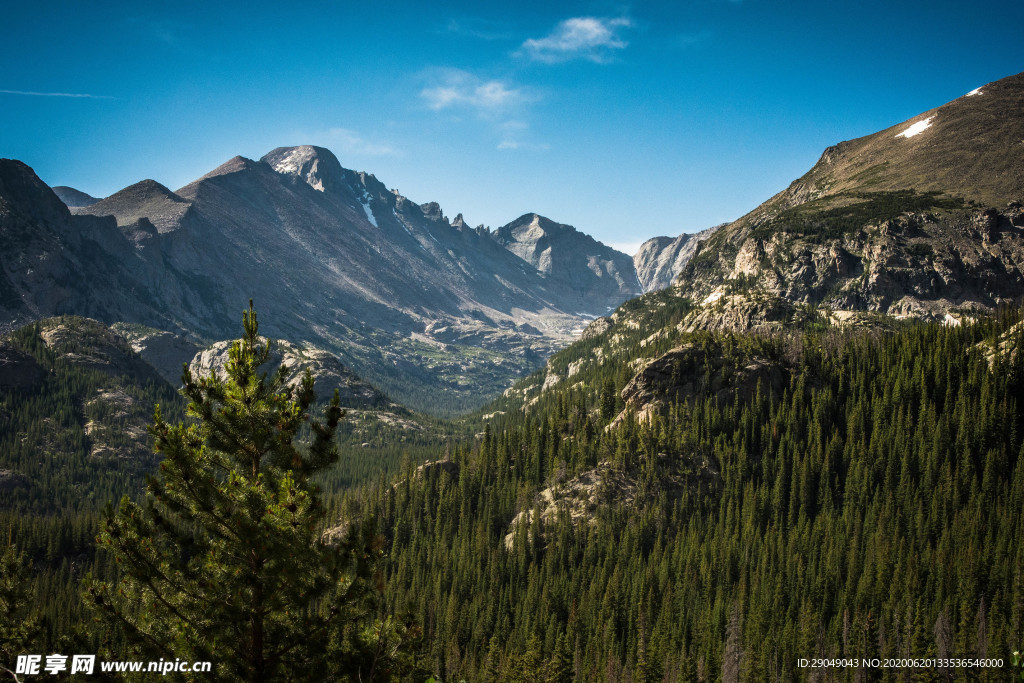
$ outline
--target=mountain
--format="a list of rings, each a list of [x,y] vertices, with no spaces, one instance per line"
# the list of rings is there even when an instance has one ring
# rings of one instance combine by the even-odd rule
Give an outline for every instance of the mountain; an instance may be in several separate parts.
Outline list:
[[[628,256],[609,247],[578,231],[572,226],[556,223],[537,214],[525,214],[514,221],[495,230],[491,235],[494,240],[535,268],[548,280],[548,290],[554,290],[557,286],[563,300],[576,297],[576,311],[593,312],[593,301],[625,300],[641,293],[641,288],[631,261]]]
[[[159,233],[174,231],[189,207],[189,203],[156,181],[147,179],[132,185],[104,199],[89,205],[76,207],[78,215],[86,213],[97,216],[114,216],[122,229],[134,233],[137,229],[156,228]]]
[[[54,186],[52,190],[68,208],[88,206],[96,203],[101,200],[91,196],[74,188],[66,186]]]
[[[0,333],[11,330],[23,323],[57,314],[74,313],[113,321],[134,315],[148,317],[172,325],[158,308],[131,295],[141,260],[113,218],[74,217],[51,189],[40,180],[29,167],[19,161],[0,159],[0,241],[4,246],[0,256]]]
[[[202,343],[231,337],[237,324],[237,311],[252,297],[271,337],[312,345],[338,355],[349,366],[400,401],[417,408],[443,412],[463,410],[504,389],[513,378],[536,367],[581,330],[587,321],[640,292],[629,259],[571,228],[531,214],[494,232],[449,220],[436,203],[417,204],[381,183],[371,174],[345,169],[330,151],[314,146],[276,148],[258,161],[237,157],[177,191],[146,179],[91,205],[69,209],[23,163],[0,162],[0,227],[11,249],[2,255],[0,314],[8,327],[55,313],[78,313],[106,321],[144,325]]]
[[[644,292],[668,288],[696,252],[700,243],[712,235],[720,226],[716,226],[694,234],[682,234],[675,238],[660,236],[652,238],[643,243],[633,258],[637,278]]]
[[[1020,355],[993,353],[1020,344],[1020,308],[965,326],[896,321],[893,332],[812,328],[771,335],[679,329],[692,305],[668,288],[630,301],[485,410],[477,439],[454,454],[447,466],[420,473],[409,464],[398,481],[365,493],[390,551],[385,577],[388,599],[409,606],[415,620],[433,627],[418,655],[455,678],[470,680],[530,680],[530,661],[555,669],[562,662],[582,680],[818,680],[796,663],[801,650],[823,658],[839,658],[855,646],[865,657],[926,657],[955,643],[978,657],[996,657],[1018,646],[1013,591],[998,590],[1021,572],[1022,557],[999,550],[1018,541],[1024,473],[1019,402],[1024,386]],[[952,663],[944,673],[950,681],[971,676]],[[439,586],[431,596],[408,598],[420,586]],[[954,545],[977,548],[973,554],[949,551]],[[496,593],[509,607],[493,609]]]
[[[855,192],[880,192],[912,189],[919,193],[936,191],[989,206],[1000,206],[1021,198],[1021,189],[1024,185],[1024,161],[1020,152],[1024,133],[1024,74],[1018,74],[980,87],[946,104],[874,134],[841,143],[826,149],[818,163],[788,188],[759,208],[763,210],[787,209],[825,196],[838,196]]]
[[[688,262],[673,286],[678,294],[700,305],[687,324],[692,328],[777,328],[787,325],[799,306],[814,306],[832,322],[865,321],[875,314],[945,320],[954,323],[1024,296],[1024,171],[1024,77],[1023,73],[989,84],[949,103],[877,133],[828,148],[810,171],[746,216],[715,231]]]
[[[434,596],[410,600],[415,619],[432,624],[431,643],[419,653],[452,678],[525,681],[540,666],[585,680],[817,680],[824,672],[799,665],[799,658],[916,658],[959,649],[981,659],[1016,650],[1021,610],[1005,587],[1022,572],[1022,558],[999,550],[1019,543],[1024,479],[1021,344],[1024,252],[1022,77],[1012,77],[873,136],[832,147],[811,171],[773,199],[701,240],[671,287],[634,298],[590,324],[579,338],[474,416],[478,437],[441,468],[420,475],[408,465],[400,482],[379,487],[375,509],[391,549],[386,591],[396,603],[424,586],[439,586]],[[647,244],[636,263],[641,278],[672,269],[674,241],[664,237]],[[973,673],[953,662],[935,668],[940,679],[969,678]]]
[[[146,428],[151,421],[154,405],[159,402],[168,416],[182,415],[184,405],[171,386],[134,352],[125,339],[98,321],[74,316],[47,318],[0,338],[0,360],[0,469],[8,472],[8,483],[21,482],[2,502],[0,510],[52,514],[53,510],[97,507],[129,490],[139,490],[144,476],[151,472],[156,463]]]

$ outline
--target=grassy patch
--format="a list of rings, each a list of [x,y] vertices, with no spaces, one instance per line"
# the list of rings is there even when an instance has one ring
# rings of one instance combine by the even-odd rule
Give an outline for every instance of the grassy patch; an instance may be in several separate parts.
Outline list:
[[[936,191],[921,193],[911,190],[882,192],[853,192],[815,200],[782,212],[772,220],[754,230],[750,235],[758,239],[766,239],[779,232],[785,232],[797,235],[816,243],[834,239],[839,239],[868,225],[894,219],[904,213],[937,210],[954,210],[963,208],[967,205],[963,199],[945,196]],[[839,206],[835,205],[836,201],[844,202]]]

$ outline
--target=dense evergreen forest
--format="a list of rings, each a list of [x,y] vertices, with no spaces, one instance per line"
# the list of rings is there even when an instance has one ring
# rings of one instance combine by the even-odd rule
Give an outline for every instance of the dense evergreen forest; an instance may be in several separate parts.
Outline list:
[[[352,576],[372,586],[377,641],[399,665],[379,668],[378,679],[467,681],[1006,680],[1012,652],[1024,645],[1024,436],[1021,310],[1015,308],[961,327],[919,323],[890,324],[890,331],[834,329],[812,321],[801,331],[772,335],[684,333],[676,326],[690,303],[663,292],[627,303],[617,315],[629,322],[590,336],[552,358],[548,369],[562,378],[547,388],[543,370],[473,417],[389,444],[388,432],[349,427],[344,439],[361,443],[319,478],[328,515],[324,525],[358,531],[375,564]],[[114,578],[110,554],[91,550],[104,503],[125,491],[139,495],[145,466],[122,468],[88,456],[91,440],[81,430],[82,397],[121,380],[56,360],[31,326],[11,340],[52,371],[34,393],[4,394],[2,468],[33,473],[34,484],[0,500],[0,522],[27,557],[0,562],[7,580],[31,562],[32,606],[6,612],[45,626],[28,641],[40,652],[99,636],[79,604],[83,572],[99,580]],[[799,668],[800,658],[1001,658],[1005,668],[894,667]],[[655,393],[660,401],[639,417],[622,392],[647,361],[682,347],[690,364],[677,363]],[[37,465],[41,432],[69,442],[61,467]],[[156,385],[141,399],[183,410],[172,390]],[[380,454],[374,467],[359,461],[360,449]],[[77,485],[92,492],[84,498],[66,492]]]
[[[37,610],[46,616],[42,643],[52,648],[65,639],[82,617],[78,596],[78,582],[87,569],[104,576],[112,576],[107,557],[93,551],[102,507],[126,494],[141,495],[146,475],[154,470],[159,460],[149,447],[140,448],[131,434],[133,425],[143,424],[158,403],[170,417],[182,417],[184,404],[180,395],[140,362],[121,365],[90,362],[109,359],[101,324],[77,317],[64,320],[78,331],[74,338],[48,346],[41,337],[39,323],[15,331],[6,341],[8,347],[35,360],[39,378],[28,386],[0,386],[0,471],[8,476],[0,478],[0,525],[4,544],[16,545],[34,569],[30,574]],[[95,399],[105,394],[125,399],[120,405]],[[130,359],[132,354],[126,346],[113,350]]]
[[[376,488],[369,501],[389,533],[387,598],[393,610],[410,606],[425,630],[421,655],[444,680],[551,680],[794,680],[811,678],[812,670],[797,668],[798,658],[995,657],[1007,663],[1021,644],[1024,613],[1024,465],[1022,450],[1022,379],[1019,311],[963,327],[911,323],[892,333],[830,331],[771,337],[694,334],[687,341],[734,360],[723,365],[707,362],[707,372],[733,373],[750,356],[770,358],[787,372],[781,392],[759,385],[751,397],[722,403],[713,394],[671,406],[647,423],[629,417],[609,430],[601,404],[608,381],[621,390],[623,376],[611,362],[584,374],[576,388],[547,395],[544,409],[509,412],[475,444],[453,454],[456,467],[407,469],[397,484]],[[549,486],[555,502],[579,474],[599,472],[597,502],[582,514],[534,514],[507,536],[513,516],[538,504],[537,491]],[[1005,680],[1005,670],[929,668],[894,670],[834,669],[815,672],[836,680]],[[1002,354],[984,354],[1002,338]]]

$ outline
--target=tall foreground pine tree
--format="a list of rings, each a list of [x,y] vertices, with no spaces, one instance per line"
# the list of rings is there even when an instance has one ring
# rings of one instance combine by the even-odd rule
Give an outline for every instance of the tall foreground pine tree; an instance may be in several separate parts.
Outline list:
[[[373,673],[359,655],[367,650],[362,634],[375,632],[362,621],[367,613],[368,580],[376,554],[367,536],[355,531],[339,546],[325,543],[320,536],[324,511],[309,477],[338,460],[332,436],[343,413],[336,393],[322,423],[309,420],[314,399],[313,380],[308,371],[298,387],[288,387],[284,366],[270,378],[258,369],[269,359],[270,343],[259,338],[257,320],[251,304],[243,315],[244,337],[231,347],[224,381],[213,375],[197,379],[185,368],[182,393],[191,400],[187,414],[196,420],[174,426],[164,422],[157,407],[152,431],[156,450],[165,456],[157,476],[150,479],[144,507],[124,497],[117,511],[110,513],[97,541],[114,555],[121,577],[117,584],[87,580],[86,601],[94,606],[98,619],[114,626],[141,655],[168,660],[210,661],[222,677],[251,681],[359,677],[369,681]],[[295,439],[308,421],[313,435],[309,447],[299,448]]]

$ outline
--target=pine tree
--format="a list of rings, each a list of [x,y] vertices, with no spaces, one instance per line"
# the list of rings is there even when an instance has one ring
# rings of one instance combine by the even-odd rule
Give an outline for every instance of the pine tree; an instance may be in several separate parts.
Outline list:
[[[299,387],[286,385],[287,369],[282,367],[270,378],[257,370],[270,358],[271,343],[259,337],[257,319],[251,304],[243,316],[244,337],[231,346],[225,381],[214,375],[197,379],[185,368],[182,393],[191,401],[187,414],[196,420],[171,426],[162,419],[158,405],[151,430],[157,452],[165,456],[157,476],[150,479],[144,506],[123,498],[116,513],[110,510],[97,541],[115,557],[121,576],[116,585],[87,578],[85,598],[100,619],[118,627],[139,652],[149,656],[213,662],[222,676],[251,681],[299,679],[336,674],[371,678],[371,671],[360,671],[360,630],[352,623],[365,613],[366,577],[378,548],[357,528],[340,545],[330,545],[321,538],[324,511],[309,477],[338,460],[332,437],[343,414],[336,393],[321,423],[309,420],[314,399],[313,380],[308,370]],[[301,450],[294,441],[308,422],[312,432],[311,444]]]
[[[574,678],[572,655],[569,648],[568,638],[565,633],[560,633],[557,638],[556,644],[551,657],[547,665],[544,679],[546,683],[570,683]]]
[[[29,577],[31,566],[24,552],[19,552],[15,546],[9,542],[0,557],[0,673],[5,672],[17,680],[12,671],[5,667],[14,665],[17,656],[32,652],[34,645],[41,634],[41,621],[34,608],[34,591]]]
[[[601,416],[603,420],[607,421],[613,418],[616,413],[616,394],[614,380],[610,377],[605,380],[602,390],[600,402],[601,412]]]

